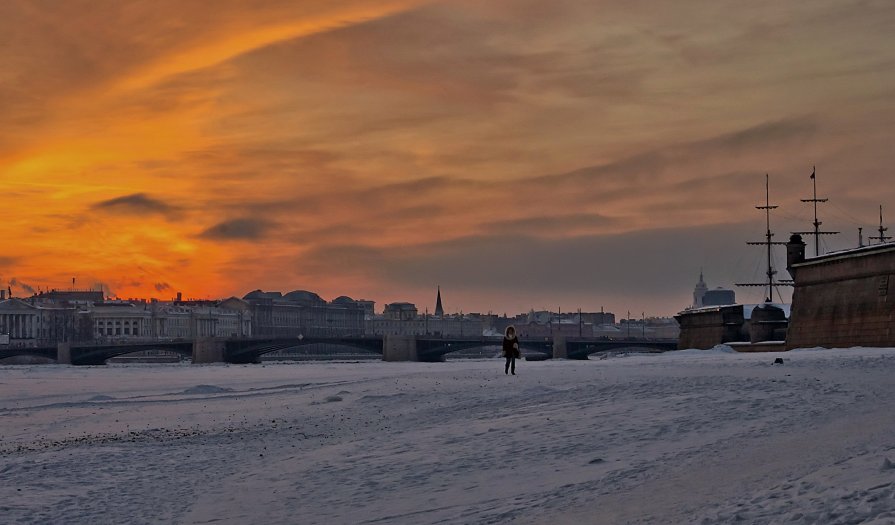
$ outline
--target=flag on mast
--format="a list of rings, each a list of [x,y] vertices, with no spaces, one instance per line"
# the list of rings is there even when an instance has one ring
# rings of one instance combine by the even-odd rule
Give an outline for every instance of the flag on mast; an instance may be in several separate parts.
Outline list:
[[[816,167],[813,167],[812,174],[810,175],[810,179],[815,179],[815,175]]]

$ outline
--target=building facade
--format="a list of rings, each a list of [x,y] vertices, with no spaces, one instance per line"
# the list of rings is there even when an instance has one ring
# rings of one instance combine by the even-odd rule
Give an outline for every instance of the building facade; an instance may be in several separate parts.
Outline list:
[[[392,316],[384,315],[368,320],[367,325],[367,335],[381,336],[386,335],[408,335],[438,337],[482,337],[491,325],[496,316],[480,314],[465,314],[444,316],[424,315],[411,318],[397,315]]]
[[[371,301],[357,301],[344,296],[331,303],[327,303],[315,293],[301,290],[291,292],[284,295],[279,292],[265,292],[257,290],[246,295],[243,299],[247,304],[252,316],[252,331],[254,335],[264,337],[320,337],[359,336],[364,334],[367,308],[373,304]]]
[[[60,297],[45,293],[25,299],[16,298],[0,300],[0,344],[22,347],[53,346],[62,342],[77,344],[185,340],[201,337],[248,337],[252,335],[251,311],[237,307],[231,302],[203,302],[111,301],[71,300],[71,296]]]
[[[719,306],[736,304],[736,296],[734,290],[725,289],[721,287],[716,288],[705,292],[702,297],[702,306]]]
[[[411,321],[417,319],[418,315],[418,310],[415,304],[406,302],[396,302],[387,304],[384,306],[383,316],[388,319],[400,321]]]

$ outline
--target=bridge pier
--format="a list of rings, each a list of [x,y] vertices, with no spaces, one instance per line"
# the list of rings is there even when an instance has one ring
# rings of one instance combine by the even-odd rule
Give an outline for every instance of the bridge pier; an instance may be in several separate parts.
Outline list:
[[[553,353],[552,357],[555,359],[564,359],[568,358],[568,353],[567,349],[566,340],[564,336],[560,335],[554,335],[553,340]]]
[[[417,341],[416,336],[390,335],[385,335],[383,342],[383,361],[419,361],[417,350]]]
[[[68,342],[61,342],[57,344],[57,356],[56,360],[57,364],[65,364],[70,365],[72,364],[71,351],[71,344]]]
[[[213,338],[198,338],[193,341],[192,363],[196,364],[207,363],[220,363],[225,361],[225,356],[226,344],[225,340]]]

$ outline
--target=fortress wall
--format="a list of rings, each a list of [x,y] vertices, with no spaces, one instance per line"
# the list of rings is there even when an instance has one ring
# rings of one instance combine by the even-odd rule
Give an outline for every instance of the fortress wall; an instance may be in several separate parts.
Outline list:
[[[680,334],[678,344],[678,349],[709,349],[719,344],[742,340],[742,329],[744,321],[742,305],[720,307],[716,309],[687,311],[681,313],[675,316],[680,326]]]
[[[871,346],[876,347],[895,347],[895,246],[878,250],[863,251],[841,256],[827,257],[795,264],[793,270],[795,281],[790,321],[786,341],[786,348]]]

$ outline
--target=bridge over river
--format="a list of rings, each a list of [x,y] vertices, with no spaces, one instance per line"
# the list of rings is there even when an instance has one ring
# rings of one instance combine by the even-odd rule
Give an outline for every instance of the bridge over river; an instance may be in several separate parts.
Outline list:
[[[385,361],[415,361],[434,362],[443,361],[448,354],[463,350],[494,347],[496,351],[501,345],[502,337],[471,337],[387,336],[331,337],[245,338],[234,339],[212,338],[192,340],[105,344],[73,345],[64,342],[54,347],[0,348],[0,360],[15,356],[32,356],[46,358],[63,364],[84,365],[101,365],[111,358],[148,350],[166,350],[190,358],[193,363],[259,363],[262,355],[281,350],[323,344],[351,347],[382,355]],[[590,354],[625,349],[634,349],[647,352],[661,352],[677,349],[677,340],[581,338],[554,338],[520,339],[521,349],[528,359],[566,358],[571,359],[587,359]]]

